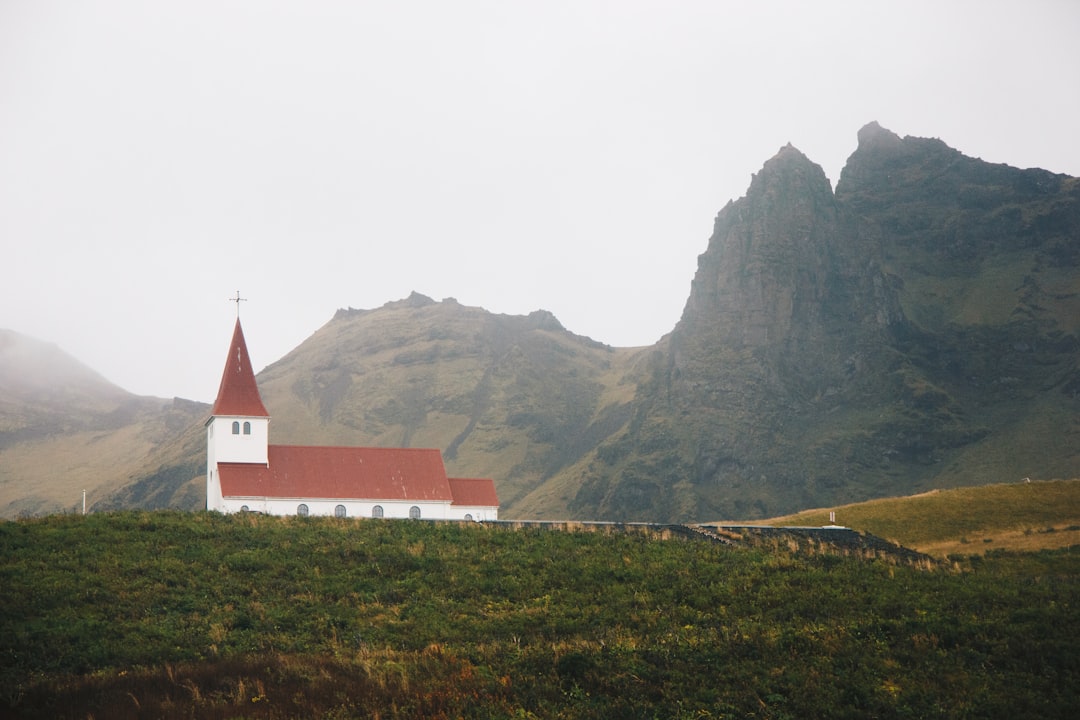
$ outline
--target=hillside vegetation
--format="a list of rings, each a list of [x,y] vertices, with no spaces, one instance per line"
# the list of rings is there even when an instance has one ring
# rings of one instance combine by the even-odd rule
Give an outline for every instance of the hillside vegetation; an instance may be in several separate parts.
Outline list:
[[[466,524],[123,511],[0,523],[0,716],[34,718],[417,718],[661,718],[1070,717],[1079,701],[1080,557],[1073,550],[1025,554],[997,553],[935,568],[864,560],[825,552],[799,553],[734,548],[705,540],[668,539],[644,533],[580,533]]]
[[[977,554],[992,550],[1034,550],[1080,545],[1080,479],[1040,481],[934,491],[910,497],[883,499],[825,509],[810,510],[761,522],[776,525],[789,526],[830,524],[830,512],[835,512],[835,523],[885,538],[904,546],[939,557],[955,554]]]

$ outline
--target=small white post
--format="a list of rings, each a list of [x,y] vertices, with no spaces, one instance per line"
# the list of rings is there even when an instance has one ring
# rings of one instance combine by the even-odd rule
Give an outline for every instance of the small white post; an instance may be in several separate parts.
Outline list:
[[[85,515],[86,513],[86,492],[85,488],[82,492],[82,514]]]
[[[830,511],[829,516],[830,525],[831,524],[835,524],[835,511]]]

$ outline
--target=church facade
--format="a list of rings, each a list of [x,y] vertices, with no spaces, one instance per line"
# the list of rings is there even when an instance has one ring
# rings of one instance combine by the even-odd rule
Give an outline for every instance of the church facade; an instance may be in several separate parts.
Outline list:
[[[207,509],[227,513],[250,511],[278,515],[465,520],[481,521],[498,519],[498,500],[492,479],[448,478],[439,449],[270,445],[269,440],[269,415],[261,399],[238,317],[212,414],[207,422]]]

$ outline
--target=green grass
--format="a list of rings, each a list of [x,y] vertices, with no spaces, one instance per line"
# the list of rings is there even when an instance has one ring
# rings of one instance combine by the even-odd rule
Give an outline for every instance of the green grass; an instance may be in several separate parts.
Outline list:
[[[910,548],[940,556],[953,553],[974,554],[992,549],[1035,550],[1080,544],[1080,480],[1054,480],[983,486],[936,491],[908,497],[883,499],[836,507],[810,510],[761,522],[778,525],[829,525],[829,511],[836,512],[836,523],[879,536]]]
[[[584,533],[468,524],[127,512],[0,522],[0,716],[33,718],[438,717],[596,718],[845,717],[1068,717],[1079,701],[1080,555],[1068,550],[1030,554],[995,553],[931,570],[841,556],[751,549],[638,533]]]

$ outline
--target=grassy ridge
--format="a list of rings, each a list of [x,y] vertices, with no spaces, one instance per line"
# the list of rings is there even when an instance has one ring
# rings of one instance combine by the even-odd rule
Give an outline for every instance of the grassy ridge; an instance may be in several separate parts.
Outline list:
[[[943,490],[907,497],[876,500],[833,508],[810,510],[762,522],[777,525],[828,525],[830,511],[836,512],[836,523],[874,534],[910,548],[940,557],[952,554],[978,554],[995,548],[1026,551],[1080,545],[1080,480],[1052,480]]]
[[[735,549],[704,541],[662,540],[641,534],[559,532],[461,524],[127,512],[0,523],[0,717],[338,717],[565,717],[569,718],[852,717],[1068,717],[1079,700],[1080,556],[1072,551],[973,558],[966,570],[928,570],[830,555]]]

